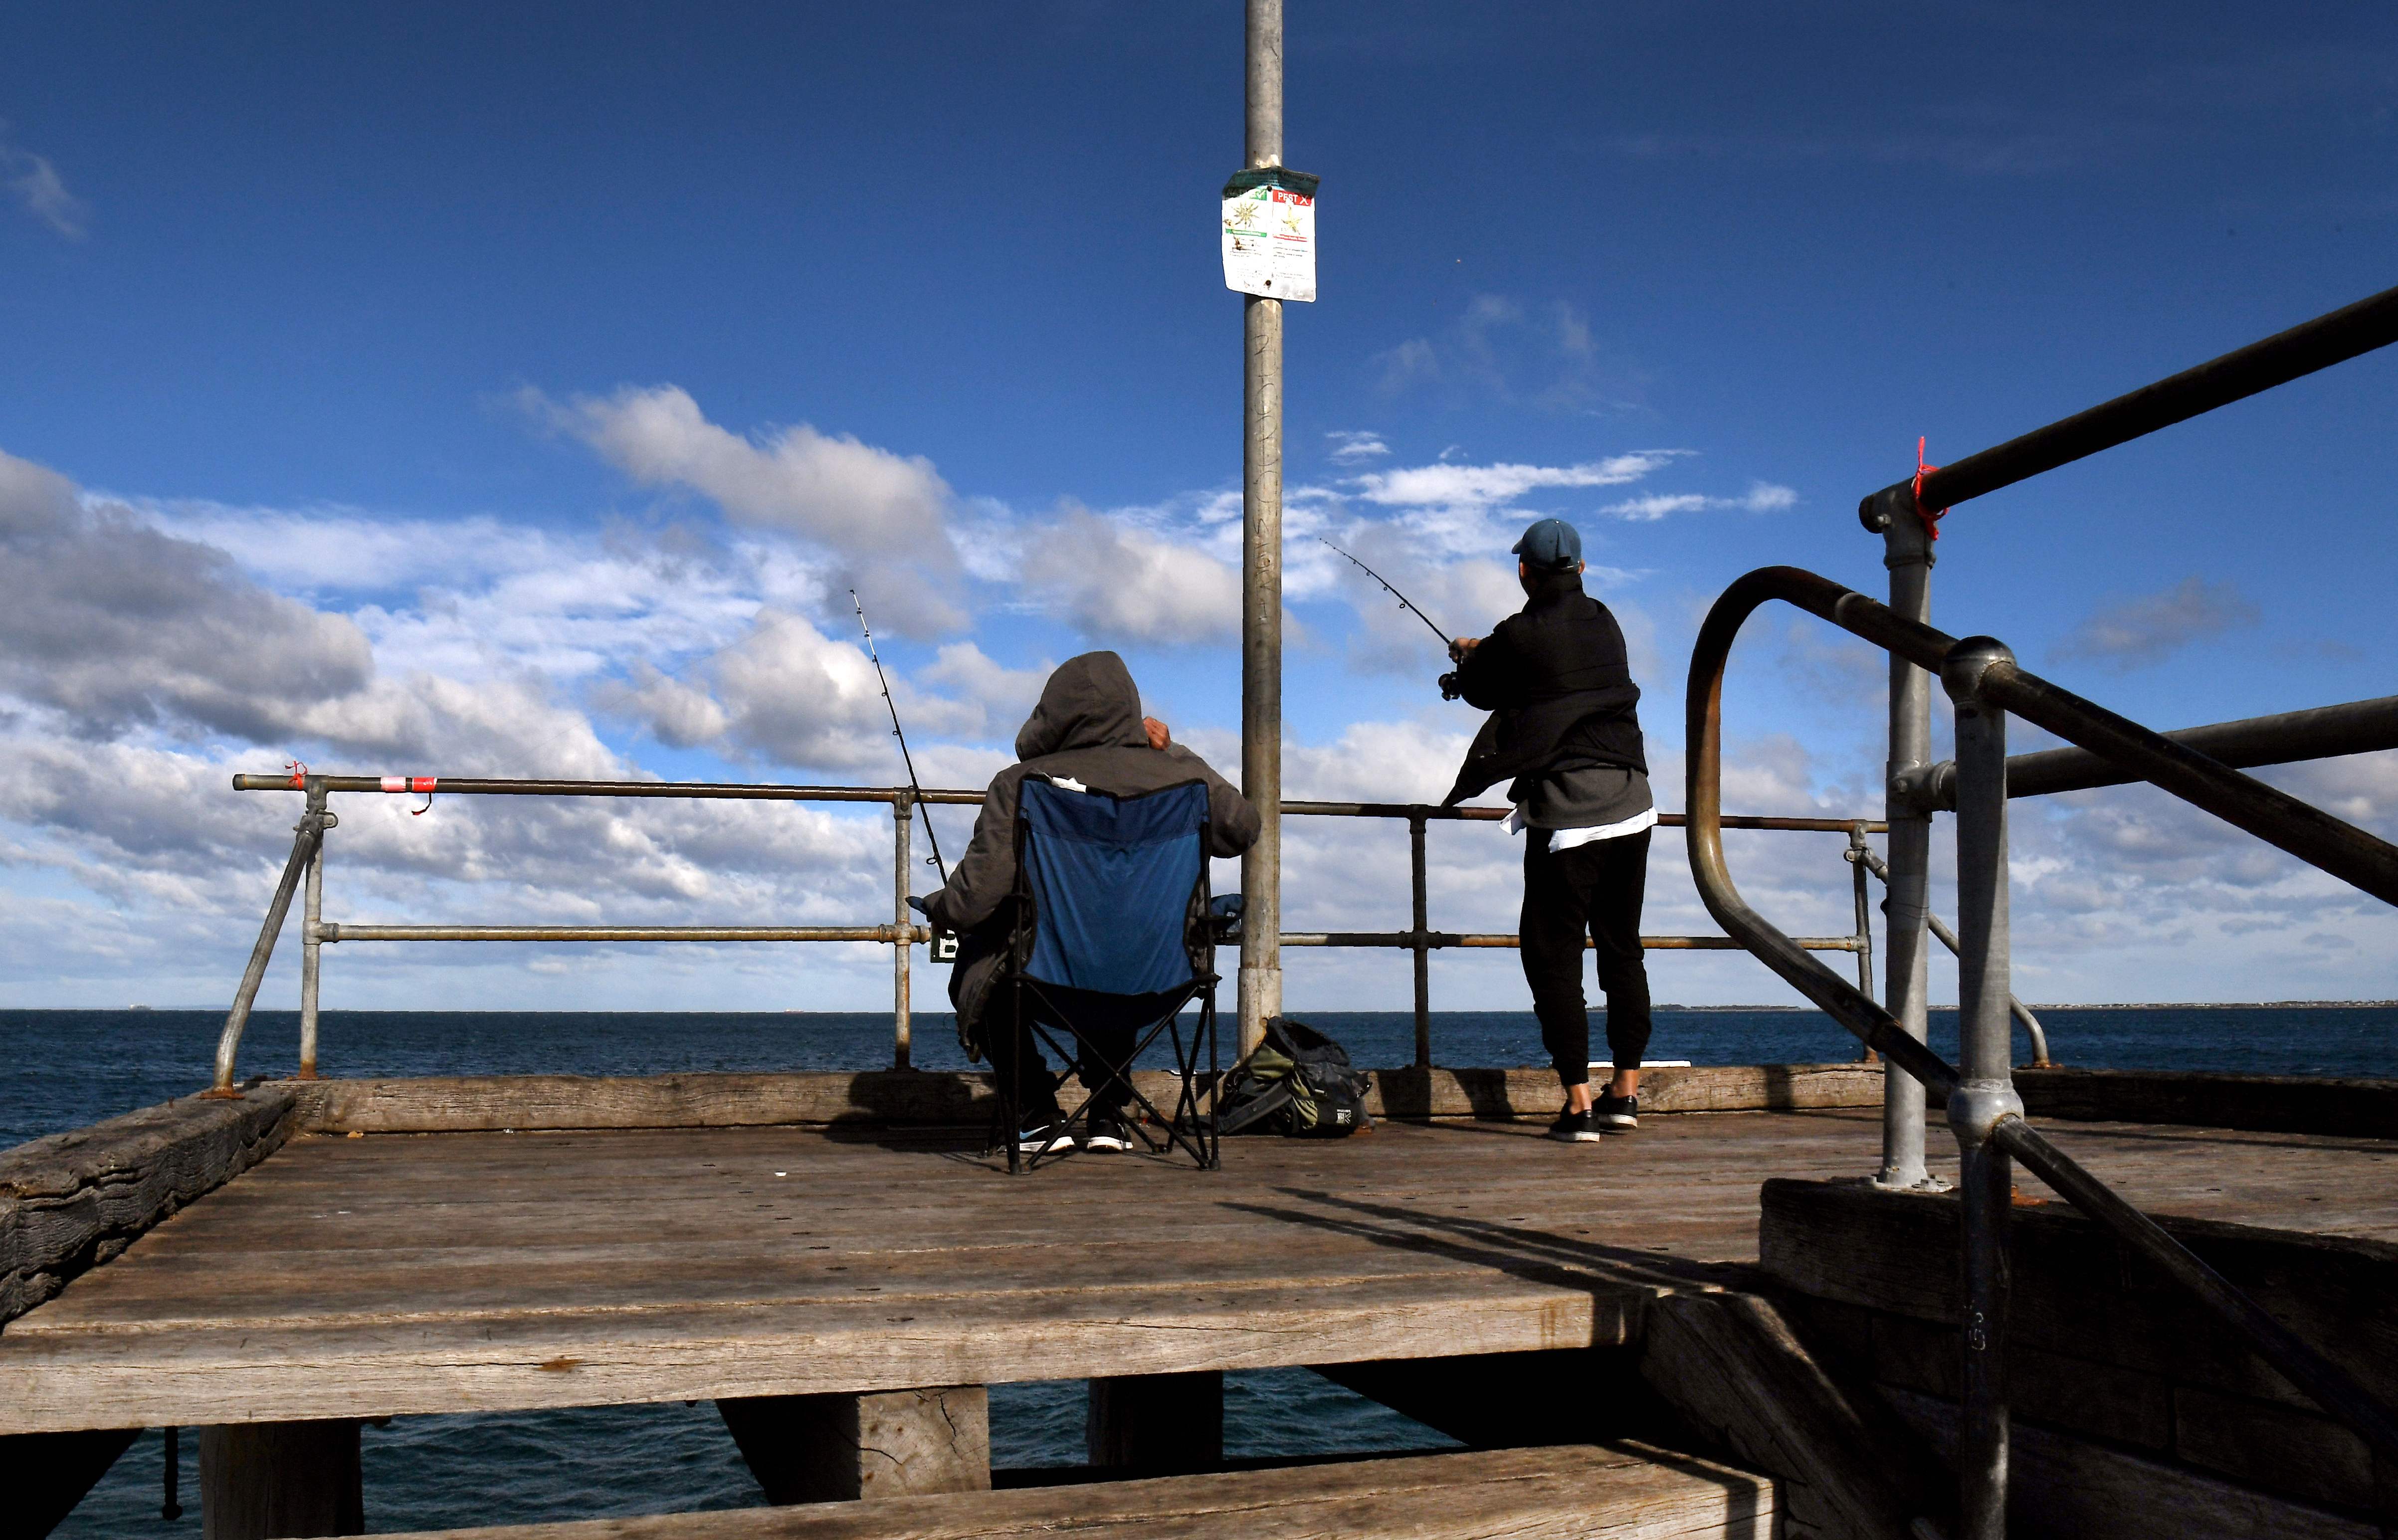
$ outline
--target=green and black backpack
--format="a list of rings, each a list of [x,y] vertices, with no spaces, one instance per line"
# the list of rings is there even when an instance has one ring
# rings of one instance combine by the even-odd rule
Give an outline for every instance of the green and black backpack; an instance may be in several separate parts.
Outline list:
[[[1331,1039],[1294,1019],[1269,1018],[1260,1045],[1227,1074],[1219,1101],[1220,1134],[1275,1133],[1302,1138],[1340,1138],[1372,1127],[1365,1102],[1373,1087],[1369,1074],[1354,1068],[1345,1050]]]

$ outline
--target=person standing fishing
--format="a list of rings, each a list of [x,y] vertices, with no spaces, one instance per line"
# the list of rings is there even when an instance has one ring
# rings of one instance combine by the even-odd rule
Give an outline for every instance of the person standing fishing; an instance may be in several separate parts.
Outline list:
[[[1445,685],[1490,715],[1480,730],[1443,805],[1453,805],[1504,779],[1515,809],[1505,827],[1526,836],[1520,959],[1548,1050],[1567,1101],[1548,1137],[1580,1143],[1637,1128],[1638,1070],[1650,1035],[1650,1000],[1639,933],[1649,847],[1656,817],[1623,633],[1608,608],[1584,593],[1580,534],[1561,519],[1533,522],[1513,547],[1527,602],[1485,639],[1458,638],[1450,647],[1458,670]],[[1604,1094],[1594,1098],[1589,1081],[1589,1026],[1581,960],[1585,931],[1595,944],[1613,1074]]]

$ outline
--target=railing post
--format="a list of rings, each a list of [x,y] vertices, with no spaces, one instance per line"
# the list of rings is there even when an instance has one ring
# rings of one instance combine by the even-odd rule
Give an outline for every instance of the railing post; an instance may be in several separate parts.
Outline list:
[[[310,809],[294,827],[295,839],[219,1039],[210,1096],[236,1097],[235,1077],[239,1044],[278,936],[308,864],[316,855],[330,815]]]
[[[1926,928],[1931,831],[1931,811],[1900,787],[1900,776],[1929,763],[1931,751],[1931,678],[1922,669],[1893,653],[1890,658],[1885,817],[1889,829],[1886,989],[1887,1007],[1904,1033],[1920,1042],[1928,1036]],[[1929,624],[1929,574],[1935,560],[1927,530],[1917,513],[1911,486],[1902,483],[1867,500],[1860,511],[1866,527],[1883,534],[1893,611],[1903,617]],[[1877,1185],[1901,1189],[1936,1187],[1924,1164],[1926,1101],[1923,1087],[1910,1075],[1889,1072],[1885,1076],[1883,1150]]]
[[[1870,852],[1865,822],[1852,824],[1845,858],[1852,867],[1858,983],[1860,993],[1868,1000],[1874,999],[1873,957],[1867,865]],[[1860,1055],[1860,1062],[1873,1062],[1877,1057],[1869,1047],[1863,1047]]]
[[[2012,1197],[2012,1160],[1989,1137],[1999,1120],[2023,1111],[2011,1078],[2012,1046],[2009,871],[2005,766],[2005,713],[1979,698],[1980,677],[1992,664],[2014,661],[2004,644],[1980,636],[1959,642],[1944,665],[1943,681],[1956,706],[1960,1040],[1960,1084],[1950,1094],[1948,1118],[1960,1152],[1963,1399],[1959,1447],[1960,1540],[2004,1540],[2010,1420],[2004,1381],[2008,1283],[2007,1231]]]
[[[1420,807],[1408,813],[1411,871],[1415,1033],[1415,1067],[1429,1070],[1431,1061],[1428,952],[1428,898],[1426,848],[1426,816]]]
[[[896,790],[892,806],[895,826],[894,997],[895,1029],[894,1070],[911,1068],[910,973],[913,919],[908,901],[912,885],[911,845],[913,802],[908,790]]]
[[[321,830],[332,828],[338,820],[326,810],[327,791],[312,777],[306,792],[306,811],[320,817],[320,835],[309,860],[304,880],[302,939],[301,1010],[298,1079],[317,1079],[320,966],[324,852]]]

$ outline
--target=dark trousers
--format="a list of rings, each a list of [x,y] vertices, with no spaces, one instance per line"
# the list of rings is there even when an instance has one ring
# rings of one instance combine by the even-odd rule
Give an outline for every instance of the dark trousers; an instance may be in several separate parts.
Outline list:
[[[1124,1064],[1132,1057],[1139,1028],[1157,1020],[1159,1009],[1142,1010],[1150,996],[1099,996],[1074,990],[1047,989],[1057,1009],[1030,985],[1022,987],[1023,1020],[1016,1015],[1017,986],[1004,977],[994,984],[981,1026],[980,1042],[1003,1095],[1007,1094],[1021,1065],[1020,1107],[1028,1124],[1057,1115],[1059,1077],[1051,1072],[1030,1023],[1033,1020],[1080,1041],[1084,1066],[1079,1077],[1092,1097],[1094,1115],[1120,1115],[1133,1095],[1123,1077],[1104,1072],[1100,1063]]]
[[[1639,934],[1650,831],[1596,842],[1554,854],[1546,850],[1548,831],[1528,829],[1523,903],[1519,923],[1522,967],[1532,993],[1545,1047],[1565,1087],[1587,1083],[1590,1036],[1581,963],[1585,932],[1595,944],[1598,979],[1607,1002],[1606,1032],[1613,1065],[1621,1071],[1638,1068],[1651,1034],[1650,999]]]

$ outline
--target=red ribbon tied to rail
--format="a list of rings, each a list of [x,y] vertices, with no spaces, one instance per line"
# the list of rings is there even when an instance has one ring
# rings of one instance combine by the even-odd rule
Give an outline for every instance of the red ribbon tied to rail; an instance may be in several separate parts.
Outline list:
[[[386,793],[422,793],[427,798],[424,806],[410,810],[412,816],[421,816],[429,811],[438,784],[438,777],[411,777],[392,776],[380,777],[380,790]]]
[[[304,790],[307,768],[303,762],[295,761],[287,763],[285,767],[290,777],[289,784],[291,788]]]
[[[1940,537],[1936,522],[1949,510],[1946,507],[1930,511],[1923,507],[1921,491],[1924,478],[1941,467],[1924,463],[1924,451],[1928,436],[1920,436],[1916,468],[1912,487],[1915,508],[1930,540],[1935,541]]]

